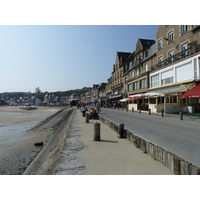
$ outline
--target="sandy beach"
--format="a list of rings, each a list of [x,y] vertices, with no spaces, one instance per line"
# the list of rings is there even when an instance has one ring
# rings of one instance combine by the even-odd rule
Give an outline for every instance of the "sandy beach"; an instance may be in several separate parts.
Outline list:
[[[58,128],[59,124],[63,117],[59,115],[65,107],[38,107],[38,109],[32,110],[24,110],[19,107],[11,106],[7,106],[3,107],[0,107],[0,149],[1,147],[0,156],[1,161],[0,166],[0,175],[7,174],[22,174],[23,172],[32,160],[38,153],[42,147],[36,147],[34,144],[38,142],[42,142],[45,144],[53,133]]]

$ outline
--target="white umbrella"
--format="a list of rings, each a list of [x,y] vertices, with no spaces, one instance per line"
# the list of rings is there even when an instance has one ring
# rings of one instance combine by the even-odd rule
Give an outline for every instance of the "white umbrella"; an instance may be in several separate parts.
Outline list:
[[[118,100],[121,102],[125,102],[129,100],[126,98],[124,99]]]
[[[128,96],[131,97],[141,97],[145,95],[142,93],[140,94],[139,94]]]
[[[163,93],[151,92],[147,93],[145,93],[144,96],[165,96]]]

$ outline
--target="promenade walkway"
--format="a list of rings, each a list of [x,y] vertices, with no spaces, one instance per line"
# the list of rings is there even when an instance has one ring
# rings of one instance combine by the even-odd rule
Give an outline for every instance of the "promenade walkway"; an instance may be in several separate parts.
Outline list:
[[[61,175],[67,175],[71,174],[78,175],[172,175],[174,174],[171,170],[167,168],[157,161],[156,161],[150,156],[144,153],[129,141],[125,139],[119,139],[117,133],[104,124],[97,120],[91,120],[87,123],[79,110],[77,110],[73,121],[71,129],[65,142],[65,144],[56,168],[54,174]],[[94,141],[94,123],[99,122],[100,124],[101,141]]]

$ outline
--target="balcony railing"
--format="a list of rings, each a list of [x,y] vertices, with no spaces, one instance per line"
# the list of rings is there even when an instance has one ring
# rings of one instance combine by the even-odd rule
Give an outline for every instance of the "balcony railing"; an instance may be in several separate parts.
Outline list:
[[[176,62],[182,60],[186,58],[191,57],[195,54],[199,52],[200,52],[200,44],[196,44],[196,45],[190,47],[190,48],[180,52],[166,59],[151,67],[151,70],[155,70],[166,66]]]
[[[111,86],[111,90],[117,89],[123,87],[123,83],[121,83],[123,82],[119,83],[113,86]]]
[[[124,82],[127,83],[128,83],[143,76],[147,75],[148,72],[143,72],[145,73],[142,73],[136,76],[127,78],[128,79]]]

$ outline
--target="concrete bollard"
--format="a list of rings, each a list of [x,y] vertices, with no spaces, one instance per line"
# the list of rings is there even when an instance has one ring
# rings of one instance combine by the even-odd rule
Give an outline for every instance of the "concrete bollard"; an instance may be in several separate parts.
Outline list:
[[[94,141],[100,141],[100,123],[97,123],[97,121],[94,125]]]
[[[183,120],[183,111],[180,111],[180,120]]]
[[[119,125],[118,130],[119,138],[125,138],[124,133],[124,124],[122,123],[120,124]]]
[[[89,113],[86,113],[86,123],[89,123]]]
[[[164,110],[162,108],[161,112],[161,116],[164,117]]]
[[[149,115],[151,115],[151,109],[149,109]]]

